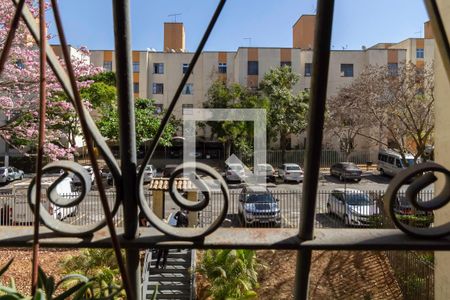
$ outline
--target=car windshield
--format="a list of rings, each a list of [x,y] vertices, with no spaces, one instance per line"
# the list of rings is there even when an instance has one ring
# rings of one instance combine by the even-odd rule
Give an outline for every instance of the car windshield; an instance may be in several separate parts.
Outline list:
[[[259,193],[255,194],[248,194],[247,196],[246,203],[270,203],[274,202],[273,196],[269,193]]]
[[[0,174],[4,174],[6,169],[3,167],[1,167],[0,170]]]
[[[350,194],[345,194],[345,198],[347,203],[350,205],[369,205],[374,203],[373,200],[368,197],[369,196],[363,193],[348,193]]]
[[[287,166],[287,168],[286,169],[290,171],[296,170],[300,170],[300,167],[296,166]]]
[[[229,169],[237,171],[235,170],[241,170],[243,169],[242,165],[231,165],[230,164]]]
[[[345,164],[342,164],[343,168],[346,169],[358,169],[358,168],[355,164],[349,163]]]

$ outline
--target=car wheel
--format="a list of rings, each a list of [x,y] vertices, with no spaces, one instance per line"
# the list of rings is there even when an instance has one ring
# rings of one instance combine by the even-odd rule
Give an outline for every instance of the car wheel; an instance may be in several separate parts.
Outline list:
[[[361,179],[357,179],[354,181],[359,182],[361,181]]]
[[[350,227],[351,224],[350,223],[348,215],[344,215],[344,223],[346,227]]]
[[[344,181],[344,177],[341,175],[339,175],[339,179],[340,181]]]
[[[380,174],[381,176],[385,176],[385,173],[383,169],[380,169]]]
[[[20,180],[23,180],[24,176],[25,175],[21,175],[20,178]]]

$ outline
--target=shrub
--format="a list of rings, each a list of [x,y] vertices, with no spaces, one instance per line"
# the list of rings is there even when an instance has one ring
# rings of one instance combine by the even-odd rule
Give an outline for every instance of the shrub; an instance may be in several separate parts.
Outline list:
[[[256,259],[256,252],[252,250],[207,250],[204,254],[203,258],[199,266],[198,271],[207,278],[211,286],[209,292],[213,299],[222,300],[227,299],[254,299],[257,295],[254,289],[258,287],[258,282],[256,269],[259,265]]]

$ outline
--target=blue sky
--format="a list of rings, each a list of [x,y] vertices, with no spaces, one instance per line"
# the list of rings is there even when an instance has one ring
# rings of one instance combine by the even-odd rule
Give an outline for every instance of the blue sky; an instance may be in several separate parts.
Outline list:
[[[239,46],[249,46],[249,40],[244,38],[251,38],[251,46],[266,47],[292,47],[292,26],[301,15],[315,13],[315,0],[228,0],[223,12],[206,46],[206,50],[224,50],[235,51]],[[360,49],[363,45],[368,47],[379,42],[398,42],[409,37],[423,37],[423,24],[428,18],[422,0],[336,0],[332,44],[334,49]],[[218,2],[217,0],[131,0],[132,26],[132,48],[138,50],[154,48],[160,51],[163,47],[163,22],[174,21],[168,14],[181,13],[177,20],[185,23],[186,47],[189,51],[194,51]],[[114,49],[111,0],[60,0],[60,7],[68,42],[75,46],[86,46],[90,49]],[[51,19],[50,33],[56,33]],[[59,43],[54,38],[51,43]]]

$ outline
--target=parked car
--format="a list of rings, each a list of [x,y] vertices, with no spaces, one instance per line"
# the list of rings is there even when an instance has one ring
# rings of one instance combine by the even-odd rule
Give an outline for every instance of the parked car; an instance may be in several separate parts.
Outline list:
[[[94,185],[95,181],[95,175],[91,166],[83,166],[83,167],[87,172],[89,175],[91,181],[91,185]],[[79,177],[74,174],[72,174],[72,184],[76,187],[81,186],[81,181]]]
[[[173,171],[179,166],[176,164],[167,164],[169,165],[165,165],[163,172],[163,177],[170,177],[173,173]]]
[[[403,215],[414,215],[418,216],[433,215],[433,211],[427,211],[417,210],[407,198],[403,195],[397,195],[394,205],[394,211],[396,214]],[[418,197],[417,202],[422,202],[423,200]]]
[[[271,164],[258,164],[256,168],[256,170],[255,175],[261,178],[261,177],[265,177],[266,181],[271,182],[275,182],[275,171]]]
[[[276,227],[281,227],[281,211],[279,206],[279,202],[266,187],[255,185],[249,186],[243,188],[239,196],[239,202],[238,213],[242,225],[245,226],[256,224],[260,225],[263,224],[272,225]]]
[[[327,210],[329,214],[335,215],[341,218],[346,226],[368,226],[372,225],[373,218],[379,216],[380,212],[376,202],[366,193],[362,191],[354,189],[334,189],[328,197],[327,206]]]
[[[230,181],[237,182],[235,181],[243,182],[246,175],[245,174],[245,170],[242,164],[236,163],[231,163],[226,166],[225,171],[225,178],[227,182],[232,182]]]
[[[331,166],[330,171],[330,175],[338,177],[340,181],[349,180],[349,179],[354,180],[358,182],[360,181],[362,176],[362,172],[360,168],[355,164],[350,162],[341,162]]]
[[[397,195],[394,205],[394,211],[398,216],[398,217],[402,223],[407,223],[413,226],[418,227],[429,227],[434,221],[434,215],[432,211],[425,211],[416,209],[408,199],[403,195]],[[418,197],[417,201],[419,202],[424,201]]]
[[[393,150],[389,149],[385,149],[379,151],[378,158],[378,169],[381,175],[385,175],[394,176],[401,171],[405,169],[409,166],[411,166],[415,164],[413,155],[408,153],[404,154],[407,164],[403,162],[401,154]]]
[[[15,196],[14,204],[11,208],[11,219],[14,224],[31,224],[34,220],[34,216],[29,206],[27,198],[29,183],[18,183],[13,185],[13,193]],[[45,198],[41,199],[43,207],[48,211],[48,213],[58,220],[63,220],[69,217],[77,215],[78,206],[62,207],[56,205],[52,203]],[[79,194],[74,193],[72,181],[72,177],[64,177],[56,186],[55,190],[58,195],[68,197],[74,197]],[[52,182],[46,181],[42,181],[42,189],[48,189]]]
[[[23,179],[24,175],[24,172],[14,167],[0,167],[0,183],[6,183],[11,182],[15,180],[19,180]]]
[[[153,166],[154,165],[146,165],[144,171],[144,175],[143,180],[144,178],[144,183],[150,182],[155,176],[156,171]],[[138,173],[140,171],[141,165],[139,165],[137,169]]]
[[[290,163],[284,163],[279,169],[278,174],[279,172],[279,177],[285,182],[291,181],[302,182],[303,180],[304,174],[303,176],[303,171],[299,165],[298,164]]]

